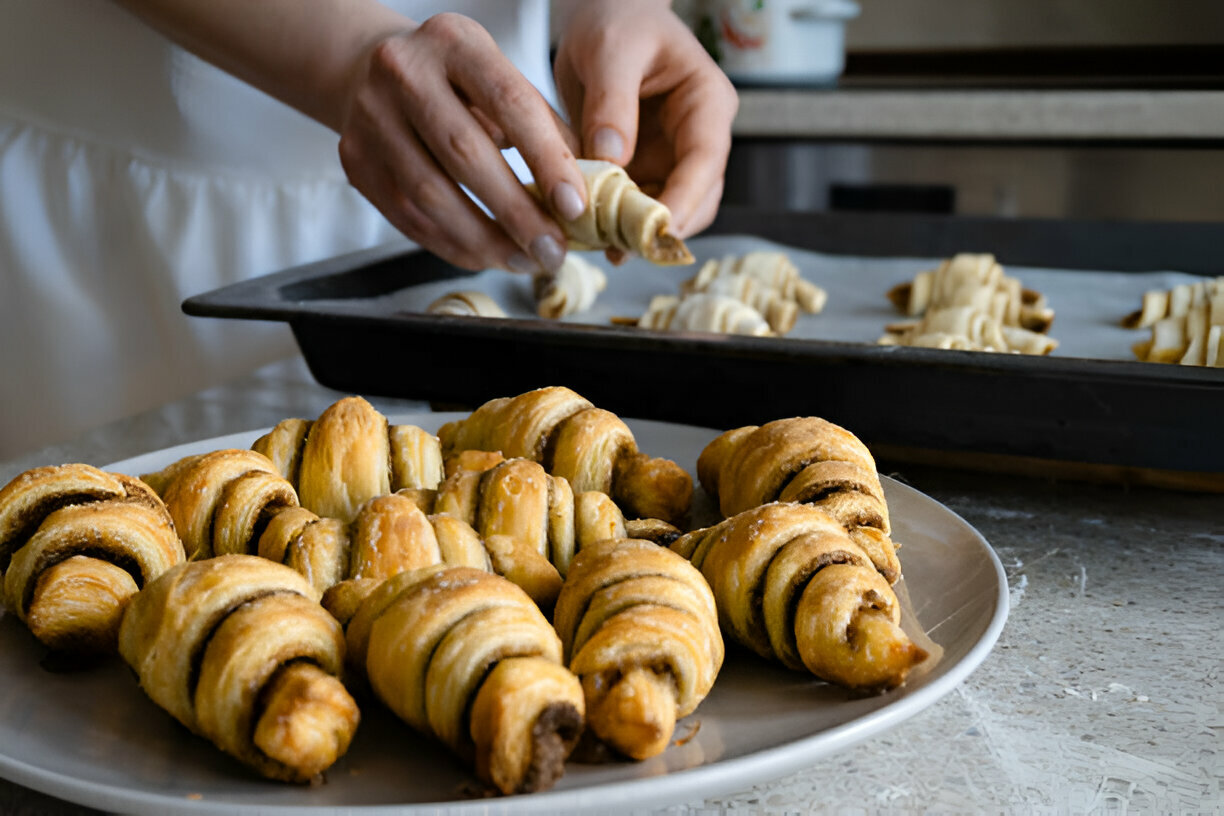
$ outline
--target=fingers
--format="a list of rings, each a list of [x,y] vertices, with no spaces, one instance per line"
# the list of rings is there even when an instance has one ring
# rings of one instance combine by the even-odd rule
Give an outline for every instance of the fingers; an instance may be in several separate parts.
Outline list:
[[[601,40],[576,46],[581,52],[576,54],[571,47],[558,57],[555,72],[558,91],[573,121],[579,129],[584,157],[610,161],[623,166],[632,158],[638,135],[640,91],[649,60],[643,50],[645,43],[642,39],[622,38],[613,43]]]
[[[575,217],[585,209],[585,185],[572,154],[576,140],[534,88],[521,76],[479,24],[458,15],[444,14],[430,18],[415,31],[386,39],[372,49],[367,70],[348,108],[341,139],[341,158],[350,179],[393,224],[419,243],[462,266],[475,269],[498,266],[526,272],[558,269],[565,258],[565,237],[557,222],[526,190],[500,152],[503,146],[516,146],[536,176],[539,188],[552,194],[547,206],[567,217]]]
[[[725,169],[731,146],[731,128],[738,106],[736,93],[722,72],[705,71],[692,76],[673,91],[662,111],[664,130],[671,133],[676,161],[659,199],[673,212],[673,229],[682,237],[690,235],[707,225],[713,217],[708,203],[712,195],[721,196]]]
[[[340,146],[341,161],[353,185],[399,230],[422,246],[458,266],[473,270],[501,266],[528,273],[536,268],[501,228],[485,215],[468,196],[447,177],[415,135],[404,129],[372,128],[363,132],[382,134],[382,141],[346,135]],[[396,157],[395,161],[383,160],[389,156]]]
[[[418,31],[429,53],[441,61],[445,71],[402,76],[403,102],[421,138],[442,168],[457,182],[465,186],[485,205],[512,240],[544,270],[555,270],[563,263],[565,238],[557,222],[527,193],[486,132],[471,115],[469,106],[479,108],[500,130],[508,143],[516,146],[533,171],[540,189],[554,197],[549,203],[566,217],[574,217],[586,207],[579,191],[582,177],[545,101],[502,54],[486,31],[473,21],[458,15],[443,14],[430,18]]]
[[[731,144],[731,127],[739,104],[733,85],[688,29],[663,3],[625,1],[616,3],[577,3],[560,39],[555,71],[558,89],[574,122],[580,122],[584,156],[615,160],[647,191],[652,182],[663,182],[658,197],[673,211],[672,229],[684,238],[709,224],[716,212]]]
[[[724,186],[724,180],[720,178],[718,183],[710,187],[694,212],[679,228],[676,234],[684,239],[702,231],[711,224],[717,215],[721,203]]]
[[[566,220],[576,219],[585,209],[585,183],[574,158],[572,134],[567,141],[566,128],[535,87],[522,76],[487,33],[475,23],[457,15],[439,15],[426,22],[438,31],[430,31],[445,47],[449,81],[465,95],[473,107],[482,111],[503,133],[508,143],[516,147],[532,172],[538,188],[545,193],[548,207]],[[522,186],[504,174],[493,174],[488,164],[474,164],[472,152],[477,146],[465,135],[452,132],[437,145],[426,130],[425,138],[439,154],[438,159],[473,191],[507,227],[512,237],[527,224],[539,222],[541,215],[524,210]],[[560,229],[552,224],[551,233],[560,240]]]

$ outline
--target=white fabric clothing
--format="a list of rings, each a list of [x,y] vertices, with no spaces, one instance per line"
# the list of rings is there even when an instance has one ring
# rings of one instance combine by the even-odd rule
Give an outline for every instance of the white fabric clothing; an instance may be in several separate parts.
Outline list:
[[[386,242],[400,236],[346,180],[337,155],[337,134],[175,46],[122,8],[101,0],[0,0],[0,457],[11,456],[215,384],[296,352],[286,325],[186,317],[179,308],[184,298],[244,279]],[[445,9],[470,15],[486,26],[522,72],[554,102],[548,66],[548,0],[389,0],[386,4],[418,21]]]

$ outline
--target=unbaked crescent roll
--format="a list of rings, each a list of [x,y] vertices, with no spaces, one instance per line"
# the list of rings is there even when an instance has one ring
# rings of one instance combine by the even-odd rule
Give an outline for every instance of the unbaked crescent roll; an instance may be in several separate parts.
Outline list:
[[[471,317],[492,317],[503,318],[507,316],[504,310],[488,295],[479,291],[469,290],[450,292],[440,297],[429,304],[426,309],[426,313],[431,314]]]
[[[358,724],[359,710],[338,677],[344,665],[344,635],[338,622],[318,604],[318,593],[298,573],[265,559],[244,555],[225,555],[172,568],[146,587],[129,605],[120,628],[119,650],[149,697],[188,728],[270,779],[304,783],[315,779],[346,752]]]
[[[42,643],[54,651],[77,654],[114,652],[119,623],[127,603],[143,585],[186,558],[168,512],[150,488],[138,480],[122,474],[108,473],[80,463],[27,470],[0,490],[0,553],[5,554],[2,595],[5,607],[23,621]]]
[[[550,624],[530,598],[512,582],[491,573],[460,567],[432,567],[399,574],[384,582],[365,598],[350,621],[347,634],[351,664],[364,673],[377,697],[414,729],[437,738],[473,766],[479,777],[506,795],[549,789],[563,773],[564,764],[583,727],[584,703],[580,681],[561,664],[561,644]]]
[[[606,161],[578,159],[578,164],[587,187],[587,208],[577,219],[570,221],[557,217],[572,250],[599,250],[613,248],[636,253],[655,264],[678,265],[694,263],[694,258],[682,240],[670,232],[671,213],[665,205],[644,193],[622,167]],[[541,201],[547,201],[534,184],[528,184],[527,189]]]
[[[557,603],[555,621],[570,669],[581,678],[586,701],[588,725],[599,739],[637,761],[661,753],[671,740],[677,719],[692,713],[711,688],[721,666],[724,653],[714,598],[702,574],[682,557],[649,541],[622,538],[601,540],[577,553]]]
[[[603,270],[575,252],[569,252],[560,268],[555,273],[539,273],[532,278],[532,289],[539,317],[556,319],[589,310],[601,292],[606,288],[607,280]]]
[[[640,452],[630,429],[613,413],[597,408],[567,387],[547,387],[487,402],[466,418],[445,424],[438,432],[445,459],[465,450],[499,451],[507,458],[524,458],[541,463],[550,474],[566,479],[575,493],[593,490],[609,494],[629,518],[654,518],[681,525],[688,512],[692,496],[692,480],[684,469],[670,460],[650,457]]]
[[[927,657],[927,652],[912,642],[900,626],[900,606],[891,586],[875,568],[869,556],[851,539],[842,525],[822,509],[806,504],[773,503],[747,510],[712,527],[688,533],[675,541],[671,548],[692,561],[710,583],[724,633],[765,658],[775,660],[792,669],[806,669],[821,678],[852,689],[876,691],[901,686],[911,669]]]
[[[889,538],[890,526],[887,506],[873,456],[864,443],[848,430],[818,417],[796,417],[773,421],[761,426],[746,426],[725,432],[710,442],[697,459],[698,481],[716,500],[724,518],[773,501],[809,503],[823,508],[844,525],[859,546],[866,550],[882,574],[893,584],[900,576],[900,566],[895,554],[896,544]]]

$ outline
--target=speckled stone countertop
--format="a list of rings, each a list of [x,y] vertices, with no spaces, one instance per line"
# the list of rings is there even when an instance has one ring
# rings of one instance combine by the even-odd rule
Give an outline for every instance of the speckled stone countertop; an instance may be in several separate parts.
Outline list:
[[[886,89],[880,88],[780,89],[754,88],[740,90],[740,107],[734,126],[735,137],[846,139],[958,139],[987,141],[1008,140],[1093,140],[1114,141],[1159,140],[1218,141],[1224,137],[1224,91],[1199,90],[957,89]]]
[[[763,813],[884,813],[1199,814],[1224,812],[1224,711],[1224,652],[1219,643],[1224,621],[1224,497],[1062,482],[881,463],[881,470],[935,498],[973,524],[995,548],[1007,572],[1012,610],[1000,639],[982,666],[939,702],[886,732],[802,771],[737,793],[656,811],[668,814]],[[249,378],[99,429],[71,442],[0,464],[0,484],[28,467],[65,461],[103,463],[187,441],[270,425],[287,416],[315,416],[339,395],[310,381],[299,362],[271,366]],[[7,814],[71,814],[91,811],[0,780],[0,812]],[[372,400],[385,413],[423,410],[421,402]]]

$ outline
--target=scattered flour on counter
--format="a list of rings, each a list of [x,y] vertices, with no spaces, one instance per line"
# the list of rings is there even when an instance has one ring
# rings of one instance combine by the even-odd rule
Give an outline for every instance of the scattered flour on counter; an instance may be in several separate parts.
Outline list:
[[[956,690],[962,701],[973,714],[985,748],[995,759],[994,766],[1004,772],[1012,799],[1032,804],[1044,802],[1048,791],[1058,789],[1057,780],[1075,779],[1096,780],[1096,784],[1088,790],[1081,788],[1073,801],[1059,803],[1070,812],[1180,812],[1196,803],[1206,801],[1216,783],[1199,772],[1186,770],[1173,758],[1151,759],[1109,746],[1107,737],[1098,741],[1068,740],[1066,734],[1054,733],[1045,728],[1035,728],[1031,718],[997,713],[963,686]],[[1121,684],[1111,684],[1100,692],[1131,694],[1131,690]],[[1068,688],[1071,695],[1087,701],[1097,697],[1096,690],[1087,695]],[[1089,722],[1101,722],[1094,716]]]
[[[1023,598],[1028,585],[1028,578],[1026,574],[1021,574],[1013,581],[1009,581],[1009,604],[1011,608],[1017,607]]]
[[[986,507],[984,508],[975,508],[977,513],[987,518],[994,520],[1003,520],[1026,519],[1033,518],[1034,514],[1030,512],[997,507]]]

